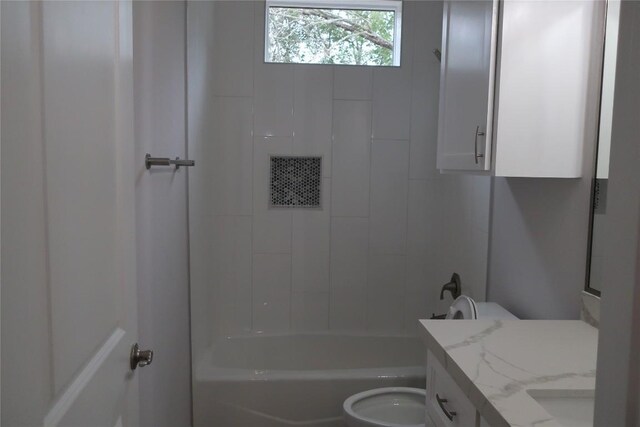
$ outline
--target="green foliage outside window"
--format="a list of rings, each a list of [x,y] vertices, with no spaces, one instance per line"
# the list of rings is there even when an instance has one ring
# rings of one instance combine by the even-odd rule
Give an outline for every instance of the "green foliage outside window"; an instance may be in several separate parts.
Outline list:
[[[395,15],[394,11],[321,9],[269,7],[269,24],[268,52],[267,59],[272,62],[295,63],[339,64],[389,66],[394,65],[394,31]]]

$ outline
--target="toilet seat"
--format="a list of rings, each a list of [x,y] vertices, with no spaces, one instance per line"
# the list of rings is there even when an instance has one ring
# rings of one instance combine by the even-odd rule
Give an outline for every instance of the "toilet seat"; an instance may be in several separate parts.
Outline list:
[[[446,319],[465,319],[474,320],[478,319],[478,309],[474,300],[464,295],[461,295],[452,303],[446,316]]]
[[[345,419],[349,427],[425,427],[425,405],[426,393],[424,389],[405,387],[388,387],[369,390],[350,396],[343,404]]]

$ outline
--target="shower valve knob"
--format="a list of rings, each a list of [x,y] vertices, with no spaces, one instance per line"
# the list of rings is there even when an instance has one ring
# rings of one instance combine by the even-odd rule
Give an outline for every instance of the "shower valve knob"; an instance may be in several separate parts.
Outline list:
[[[153,359],[153,350],[140,350],[139,346],[136,342],[132,347],[130,355],[130,366],[131,370],[135,370],[138,367],[144,367],[152,363]]]

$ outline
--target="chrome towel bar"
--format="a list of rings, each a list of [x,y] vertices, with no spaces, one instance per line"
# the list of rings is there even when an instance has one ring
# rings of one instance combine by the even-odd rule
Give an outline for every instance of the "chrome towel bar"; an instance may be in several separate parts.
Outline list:
[[[176,171],[181,166],[190,167],[195,165],[195,160],[181,160],[178,156],[174,159],[166,158],[151,157],[151,155],[147,153],[145,156],[145,168],[150,170],[151,166],[168,166],[175,165]]]

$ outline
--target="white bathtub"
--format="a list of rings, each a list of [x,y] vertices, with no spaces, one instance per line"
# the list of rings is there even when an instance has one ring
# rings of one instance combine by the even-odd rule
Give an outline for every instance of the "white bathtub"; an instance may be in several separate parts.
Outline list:
[[[214,426],[229,427],[283,427],[287,426],[342,427],[342,403],[349,395],[372,388],[394,386],[425,387],[424,349],[420,339],[412,337],[341,334],[300,334],[296,335],[259,335],[244,337],[229,337],[216,342],[196,363],[194,375],[194,423],[196,427]]]

